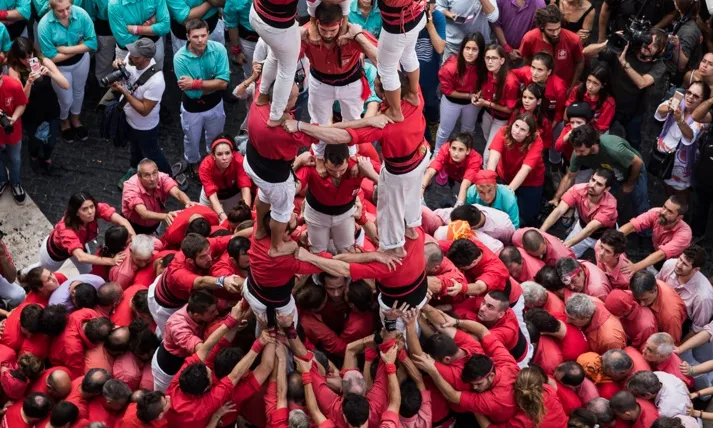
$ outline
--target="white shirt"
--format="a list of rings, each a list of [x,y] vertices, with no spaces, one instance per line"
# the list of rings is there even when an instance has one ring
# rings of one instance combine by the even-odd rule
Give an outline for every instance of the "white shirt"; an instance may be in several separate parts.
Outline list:
[[[155,128],[159,123],[160,102],[165,89],[165,80],[162,72],[158,71],[145,83],[136,89],[132,94],[136,98],[140,100],[146,100],[157,101],[157,103],[147,116],[142,116],[128,103],[124,106],[124,110],[128,124],[135,130],[147,131]],[[126,70],[130,73],[129,83],[132,84],[137,81],[142,74],[155,64],[155,60],[151,58],[151,61],[147,67],[142,70],[137,70],[135,66],[125,65]]]
[[[483,226],[477,230],[478,237],[492,250],[497,253],[503,246],[511,243],[512,236],[515,232],[515,228],[508,214],[504,212],[491,207],[484,206],[479,204],[473,204],[482,214],[486,218]],[[446,208],[444,209],[436,209],[433,213],[439,216],[445,225],[450,222],[450,215],[454,208]],[[446,239],[445,236],[447,232],[447,226],[442,226],[434,234],[435,238],[441,240]],[[481,239],[480,235],[487,235],[487,238]],[[499,241],[499,243],[493,243],[489,245],[493,241]]]
[[[659,412],[660,416],[674,417],[678,415],[686,415],[686,409],[693,406],[689,397],[688,389],[684,382],[672,374],[660,371],[653,372],[658,378],[662,386],[654,401]]]
[[[677,276],[674,271],[678,258],[667,260],[663,265],[656,278],[663,281],[674,289],[679,295],[684,302],[686,307],[688,316],[692,323],[691,329],[698,334],[710,321],[713,316],[713,287],[705,275],[698,271],[684,284],[680,283]]]

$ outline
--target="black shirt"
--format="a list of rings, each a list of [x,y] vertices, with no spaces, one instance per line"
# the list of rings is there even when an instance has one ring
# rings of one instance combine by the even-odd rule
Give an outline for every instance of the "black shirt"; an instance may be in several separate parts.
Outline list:
[[[614,69],[612,83],[613,92],[616,103],[616,113],[632,117],[645,111],[647,107],[645,98],[648,94],[647,89],[652,88],[655,84],[643,89],[639,89],[627,74],[623,67],[616,63]],[[644,62],[639,61],[635,54],[631,52],[627,52],[626,58],[632,69],[642,76],[647,74],[653,77],[654,81],[660,80],[666,71],[666,66],[662,61]]]

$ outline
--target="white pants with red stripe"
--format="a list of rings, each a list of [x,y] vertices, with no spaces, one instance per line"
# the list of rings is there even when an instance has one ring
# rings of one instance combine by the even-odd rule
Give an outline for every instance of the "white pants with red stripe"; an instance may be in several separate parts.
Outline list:
[[[322,125],[328,125],[332,122],[334,101],[338,101],[340,105],[343,121],[360,120],[364,105],[362,98],[363,86],[361,80],[343,86],[334,86],[319,81],[313,77],[308,80],[309,86],[308,110],[312,122]],[[326,144],[320,141],[318,144],[313,144],[312,149],[316,157],[323,158]],[[349,147],[350,153],[350,157],[356,155],[356,146],[353,145]]]
[[[262,78],[259,92],[266,95],[274,84],[270,115],[271,120],[278,121],[284,113],[292,87],[299,57],[301,40],[299,27],[296,20],[290,28],[275,28],[264,22],[252,6],[250,12],[250,24],[271,49],[262,69]]]
[[[426,17],[425,13],[420,22],[412,29],[405,33],[393,34],[383,29],[380,34],[378,45],[378,62],[377,67],[384,91],[394,91],[400,89],[400,82],[398,76],[398,69],[400,64],[404,72],[413,72],[419,68],[419,63],[415,49],[419,32],[426,26]]]
[[[429,164],[430,154],[426,153],[421,162],[415,169],[405,174],[395,175],[389,172],[385,166],[381,170],[378,186],[377,221],[379,236],[380,247],[385,250],[403,247],[405,243],[405,227],[417,227],[421,225],[421,184],[424,172]]]
[[[308,14],[311,17],[315,17],[316,8],[323,2],[320,0],[307,0],[306,2]],[[337,4],[341,7],[343,16],[348,16],[350,12],[350,6],[352,0],[344,0]]]

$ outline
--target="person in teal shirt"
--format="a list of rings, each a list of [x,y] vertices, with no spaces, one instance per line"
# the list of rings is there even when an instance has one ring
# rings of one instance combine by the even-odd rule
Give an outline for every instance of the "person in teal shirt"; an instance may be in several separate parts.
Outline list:
[[[115,55],[116,42],[110,28],[108,17],[108,0],[82,0],[82,6],[76,1],[73,3],[83,8],[89,15],[94,22],[95,32],[97,36],[98,48],[94,54],[95,60],[95,76],[98,81],[113,71],[112,63]],[[45,0],[32,0],[35,2]]]
[[[3,57],[4,57],[3,62],[5,62],[4,59],[6,59],[11,47],[12,43],[7,29],[4,24],[0,23],[0,51]]]
[[[225,0],[212,0],[208,1],[200,0],[166,0],[171,20],[171,32],[172,48],[174,55],[181,47],[185,46],[187,40],[185,24],[189,19],[201,19],[206,21],[209,26],[209,39],[217,42],[223,44],[225,43],[224,32],[224,24],[220,17],[219,11],[218,7],[222,6]]]
[[[183,91],[181,107],[181,122],[184,134],[184,157],[196,173],[201,160],[200,145],[201,137],[205,136],[206,152],[210,152],[210,145],[217,135],[223,132],[225,121],[225,115],[222,98],[230,80],[230,74],[226,46],[209,39],[208,25],[204,20],[192,19],[185,24],[189,42],[174,55],[174,68],[179,88]]]
[[[241,65],[245,76],[250,76],[252,72],[253,55],[259,36],[255,31],[250,24],[249,19],[250,12],[253,2],[252,0],[227,0],[223,9],[223,14],[225,25],[228,29],[231,52],[234,61]]]
[[[476,183],[468,188],[465,203],[470,204],[478,204],[494,208],[507,213],[515,228],[519,228],[519,210],[515,193],[506,185],[496,184],[493,182],[482,182],[476,177]]]
[[[382,21],[380,11],[377,5],[377,0],[351,0],[350,11],[348,17],[348,21],[351,23],[360,25],[365,30],[372,34],[378,40],[382,25]]]
[[[163,36],[170,31],[170,17],[167,6],[166,0],[109,0],[108,7],[108,15],[110,27],[117,44],[116,57],[124,60],[128,54],[125,46],[134,42],[141,37],[147,37],[154,41],[156,48],[156,55],[154,59],[158,68],[162,70],[164,57],[164,47]]]
[[[88,13],[80,7],[72,5],[70,0],[50,0],[50,11],[41,19],[38,25],[38,36],[40,49],[43,55],[53,61],[70,84],[70,89],[62,89],[53,79],[52,84],[57,94],[60,107],[60,126],[62,138],[70,142],[76,140],[85,141],[88,137],[88,130],[81,124],[79,116],[82,110],[85,87],[90,65],[89,52],[97,49],[97,41],[94,25]],[[69,117],[71,112],[71,121]]]
[[[25,32],[27,23],[31,16],[31,0],[0,0],[0,21],[6,26],[11,40],[13,40],[21,35]]]

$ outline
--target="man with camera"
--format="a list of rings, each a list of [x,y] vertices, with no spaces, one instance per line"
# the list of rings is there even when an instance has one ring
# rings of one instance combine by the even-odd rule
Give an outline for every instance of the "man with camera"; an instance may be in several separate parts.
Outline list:
[[[170,166],[158,144],[158,137],[160,102],[165,89],[165,82],[163,74],[157,69],[154,57],[156,53],[156,46],[153,41],[147,38],[141,38],[127,46],[128,54],[126,63],[120,59],[114,60],[113,67],[118,70],[106,77],[107,84],[112,80],[111,85],[113,90],[121,93],[121,101],[128,125],[127,136],[130,146],[130,167],[135,168],[144,157],[154,161],[161,172],[170,173]]]

